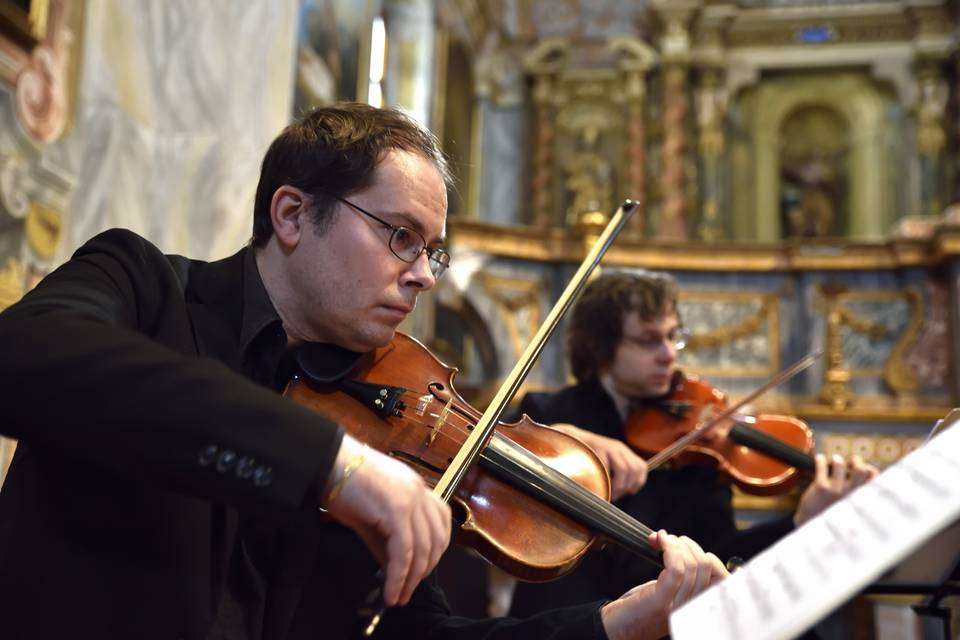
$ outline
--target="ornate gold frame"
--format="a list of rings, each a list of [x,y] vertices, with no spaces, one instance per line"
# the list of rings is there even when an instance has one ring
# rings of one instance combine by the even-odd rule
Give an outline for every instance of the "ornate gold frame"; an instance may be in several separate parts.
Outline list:
[[[687,367],[691,372],[705,377],[720,376],[727,378],[753,378],[770,376],[780,369],[779,300],[776,294],[762,291],[714,292],[694,291],[680,291],[679,301],[728,302],[762,301],[757,313],[735,325],[716,328],[705,334],[691,334],[688,344],[690,349],[696,349],[700,345],[708,346],[712,343],[719,345],[728,344],[738,338],[753,334],[765,323],[771,346],[767,367],[746,367],[733,369],[726,367]]]
[[[884,367],[870,368],[852,368],[848,369],[852,377],[873,377],[883,375],[889,365],[894,353],[908,345],[910,340],[914,338],[922,325],[924,306],[919,291],[913,288],[902,290],[886,290],[852,291],[835,294],[834,299],[841,304],[851,302],[892,302],[906,300],[911,307],[911,314],[906,326],[891,351],[891,355]],[[869,323],[869,320],[861,319],[861,322]]]
[[[647,269],[740,272],[836,270],[881,270],[940,265],[952,256],[960,256],[960,225],[940,223],[928,237],[895,238],[879,241],[852,241],[830,240],[801,243],[733,243],[679,242],[643,240],[627,235],[621,236],[607,253],[603,264]],[[508,227],[462,219],[450,219],[449,225],[453,251],[461,247],[495,256],[550,263],[580,263],[586,252],[582,239],[574,230],[555,228],[544,229],[527,226]]]
[[[499,276],[482,273],[476,278],[495,305],[503,322],[506,326],[514,359],[519,359],[530,339],[537,331],[541,323],[541,300],[544,284],[540,279],[533,280]],[[531,312],[526,327],[527,338],[523,337],[517,323],[516,311],[527,309]]]

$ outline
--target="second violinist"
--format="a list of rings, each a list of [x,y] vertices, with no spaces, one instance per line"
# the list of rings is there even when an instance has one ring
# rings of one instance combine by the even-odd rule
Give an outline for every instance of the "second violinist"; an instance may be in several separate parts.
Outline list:
[[[530,393],[522,400],[520,410],[539,422],[569,431],[575,428],[609,438],[624,439],[624,425],[633,407],[667,395],[677,374],[681,324],[675,282],[666,274],[647,272],[602,274],[588,285],[572,311],[567,336],[567,353],[577,383],[552,394]],[[829,466],[824,455],[817,455],[815,476],[800,498],[796,512],[740,532],[735,525],[730,482],[712,465],[686,465],[651,470],[642,491],[624,494],[615,504],[640,520],[689,536],[725,560],[733,556],[750,558],[879,472],[855,457],[849,463],[837,456]],[[510,614],[529,615],[550,608],[601,598],[614,598],[632,585],[650,579],[649,568],[611,545],[587,557],[572,574],[547,584],[517,584]],[[617,485],[617,465],[611,465],[613,484]]]

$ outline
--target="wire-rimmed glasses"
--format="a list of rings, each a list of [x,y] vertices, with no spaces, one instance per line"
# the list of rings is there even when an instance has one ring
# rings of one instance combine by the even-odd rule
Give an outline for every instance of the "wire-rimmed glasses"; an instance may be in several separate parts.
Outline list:
[[[686,347],[690,335],[689,330],[681,327],[676,329],[666,336],[652,334],[639,337],[624,335],[623,340],[631,344],[644,351],[651,352],[658,350],[664,344],[670,346],[676,351],[680,351]]]
[[[421,254],[426,253],[430,270],[435,279],[439,279],[449,266],[450,256],[446,251],[440,248],[429,248],[421,233],[409,227],[394,225],[357,205],[339,196],[328,194],[332,197],[374,220],[392,232],[387,244],[394,256],[407,263],[413,263],[419,258]]]

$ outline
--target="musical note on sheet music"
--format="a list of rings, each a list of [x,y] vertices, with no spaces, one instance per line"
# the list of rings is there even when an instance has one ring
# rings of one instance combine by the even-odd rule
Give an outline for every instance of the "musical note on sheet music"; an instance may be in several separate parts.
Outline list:
[[[759,555],[735,573],[674,612],[670,618],[671,636],[677,640],[712,638],[775,640],[790,638],[800,634],[873,581],[932,536],[960,518],[960,427],[946,429],[879,475]]]

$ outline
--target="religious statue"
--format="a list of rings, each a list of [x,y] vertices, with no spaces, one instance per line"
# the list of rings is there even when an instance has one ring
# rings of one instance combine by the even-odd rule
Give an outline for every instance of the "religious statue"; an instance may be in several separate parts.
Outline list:
[[[570,197],[566,213],[567,223],[572,226],[576,223],[582,214],[596,212],[607,214],[612,210],[612,168],[608,160],[597,150],[600,131],[596,125],[586,125],[581,129],[578,144],[578,149],[564,166],[565,180],[565,187]]]
[[[822,150],[816,149],[806,158],[799,162],[786,165],[783,170],[782,204],[784,208],[786,237],[825,237],[834,234],[837,214],[837,200],[838,194],[837,173],[831,158]]]

